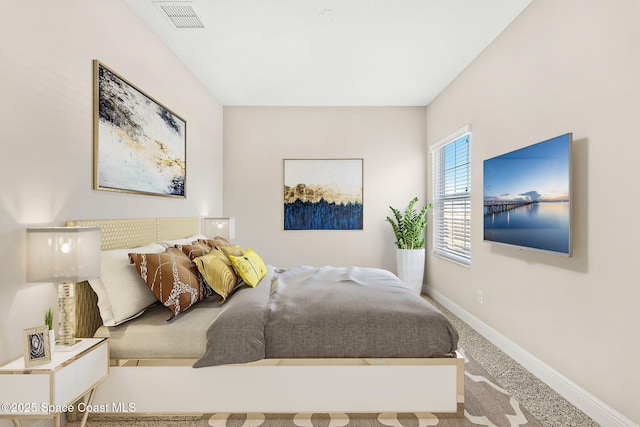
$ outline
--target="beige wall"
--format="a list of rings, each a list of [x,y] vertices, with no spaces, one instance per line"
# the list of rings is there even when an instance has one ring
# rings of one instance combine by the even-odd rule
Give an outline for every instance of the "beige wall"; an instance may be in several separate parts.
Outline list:
[[[257,250],[272,265],[284,267],[300,264],[341,266],[350,265],[383,267],[395,271],[395,246],[391,227],[384,219],[391,213],[388,206],[403,208],[414,195],[423,198],[426,193],[425,107],[396,108],[370,107],[224,107],[224,214],[236,217],[237,242]],[[282,163],[284,158],[364,158],[364,231],[283,231],[282,207],[283,203],[283,178]]]
[[[640,422],[632,387],[640,384],[640,374],[629,365],[640,349],[635,332],[640,291],[634,265],[640,238],[636,220],[639,145],[633,141],[640,100],[640,60],[637,53],[639,7],[637,0],[620,0],[613,6],[599,0],[573,1],[536,0],[425,112],[425,108],[262,108],[230,107],[224,109],[224,214],[237,217],[237,241],[264,254],[266,261],[275,265],[320,264],[376,266],[395,270],[393,236],[385,220],[389,204],[401,208],[415,194],[425,201],[430,192],[426,146],[469,122],[473,133],[473,265],[468,269],[428,256],[427,282],[450,299],[635,422]],[[121,0],[100,1],[74,0],[62,2],[4,2],[1,44],[0,127],[3,190],[0,194],[0,299],[5,305],[0,314],[0,362],[21,354],[21,329],[42,323],[43,312],[55,303],[54,285],[25,283],[24,228],[34,224],[60,225],[68,218],[222,214],[222,108]],[[91,189],[91,59],[99,59],[187,120],[188,148],[187,200],[98,192]],[[494,246],[482,242],[482,160],[569,131],[574,133],[574,255],[570,259]],[[282,158],[364,157],[364,231],[282,232]],[[484,290],[484,305],[475,303],[476,289]]]
[[[3,24],[0,33],[0,149],[2,190],[0,196],[0,298],[3,305],[0,315],[0,362],[22,355],[22,329],[44,323],[43,314],[48,307],[56,307],[55,285],[51,284],[27,284],[25,276],[25,228],[29,225],[61,225],[68,219],[222,214],[222,107],[167,49],[122,0],[97,1],[68,0],[64,1],[2,1]],[[116,193],[92,190],[92,59],[98,59],[187,120],[187,200]]]
[[[640,409],[635,389],[640,383],[640,372],[631,365],[640,348],[636,329],[640,322],[640,289],[637,269],[640,235],[637,224],[640,145],[635,138],[640,110],[640,56],[638,52],[640,5],[636,0],[623,0],[612,3],[599,0],[575,1],[535,0],[509,28],[427,108],[427,140],[429,145],[468,122],[472,129],[472,177],[473,181],[472,264],[470,270],[429,255],[427,283],[454,302],[636,423],[640,422]],[[567,132],[573,132],[573,258],[568,258],[496,246],[483,242],[482,207],[482,160]],[[476,290],[484,291],[484,305],[476,303]]]

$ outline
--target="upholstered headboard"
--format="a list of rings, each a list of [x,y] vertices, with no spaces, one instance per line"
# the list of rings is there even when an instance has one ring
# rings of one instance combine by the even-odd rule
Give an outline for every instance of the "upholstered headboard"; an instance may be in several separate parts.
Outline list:
[[[73,220],[67,221],[66,226],[88,226],[101,228],[101,246],[103,250],[130,248],[155,242],[159,242],[187,237],[199,233],[200,225],[199,219],[195,217],[173,217],[169,218],[108,219],[82,220]],[[75,295],[75,320],[77,337],[92,337],[97,329],[103,324],[97,305],[97,296],[87,281],[76,284]]]
[[[67,221],[66,226],[101,227],[101,242],[102,250],[120,249],[139,246],[154,242],[158,243],[167,240],[177,239],[197,234],[200,228],[200,222],[198,218],[192,217],[176,217],[172,218],[152,218],[76,220]]]

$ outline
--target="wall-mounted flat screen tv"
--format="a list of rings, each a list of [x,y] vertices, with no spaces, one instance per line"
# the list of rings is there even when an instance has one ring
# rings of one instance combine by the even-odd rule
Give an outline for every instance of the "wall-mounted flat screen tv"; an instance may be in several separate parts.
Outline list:
[[[571,200],[570,187],[572,134],[568,133],[484,161],[484,240],[524,248],[534,249],[571,256]]]

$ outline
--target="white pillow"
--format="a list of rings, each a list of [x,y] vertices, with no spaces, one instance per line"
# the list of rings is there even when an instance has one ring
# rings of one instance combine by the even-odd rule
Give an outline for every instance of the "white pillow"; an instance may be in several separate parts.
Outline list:
[[[101,251],[101,278],[89,280],[90,285],[98,297],[98,306],[104,326],[116,326],[142,314],[145,309],[157,302],[155,295],[144,282],[137,271],[134,265],[129,263],[128,253],[160,253],[165,251],[164,245],[155,243],[135,248]]]
[[[207,237],[201,234],[197,234],[190,237],[183,238],[179,239],[164,241],[162,243],[165,247],[166,248],[171,248],[176,246],[174,245],[189,245],[193,242],[198,240],[199,239],[208,239]]]

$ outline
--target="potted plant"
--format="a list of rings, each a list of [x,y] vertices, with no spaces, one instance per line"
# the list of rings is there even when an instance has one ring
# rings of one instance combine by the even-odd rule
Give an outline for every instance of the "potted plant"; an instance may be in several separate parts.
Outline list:
[[[420,295],[423,283],[425,254],[424,245],[425,242],[424,231],[428,222],[427,217],[428,211],[432,208],[432,204],[426,204],[418,213],[414,207],[418,200],[415,196],[409,203],[403,214],[400,210],[389,206],[394,215],[394,219],[387,215],[386,219],[392,226],[396,239],[396,257],[398,276],[406,285]]]
[[[53,313],[51,308],[49,308],[45,314],[45,324],[47,325],[49,332],[49,340],[51,351],[52,352],[54,351],[55,347],[55,333],[53,329]]]

